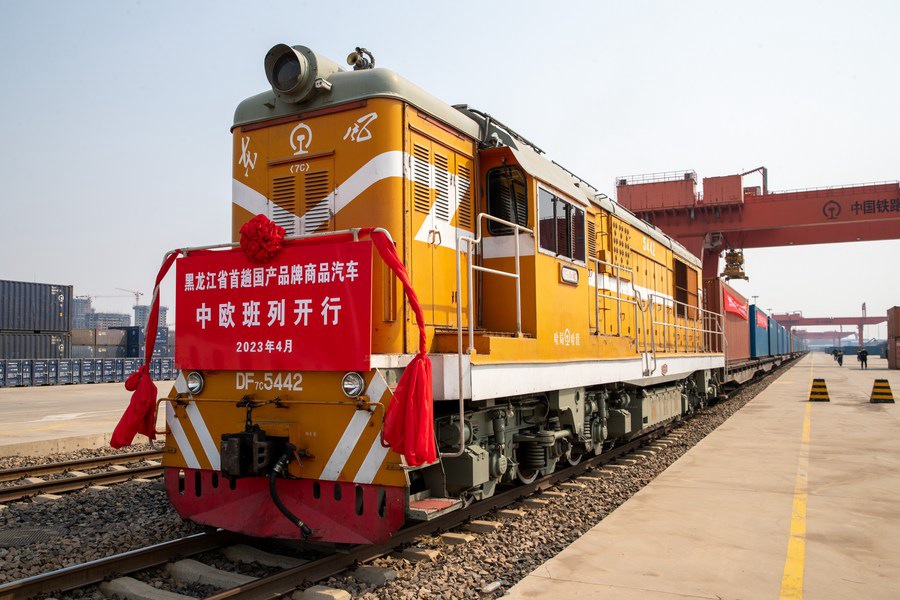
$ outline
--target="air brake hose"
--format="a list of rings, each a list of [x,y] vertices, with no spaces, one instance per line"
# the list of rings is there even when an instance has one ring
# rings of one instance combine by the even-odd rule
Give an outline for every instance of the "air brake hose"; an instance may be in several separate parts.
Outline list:
[[[284,516],[299,528],[303,539],[307,539],[312,535],[313,531],[301,520],[288,509],[281,500],[278,494],[276,483],[276,479],[286,468],[291,459],[291,454],[284,453],[278,460],[269,476],[269,487],[270,495],[275,505]]]

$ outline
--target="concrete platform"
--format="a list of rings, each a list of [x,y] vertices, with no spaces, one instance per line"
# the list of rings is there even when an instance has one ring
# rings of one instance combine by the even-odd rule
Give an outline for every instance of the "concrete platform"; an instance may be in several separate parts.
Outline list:
[[[106,445],[119,419],[130,401],[131,393],[125,389],[124,383],[6,388],[0,388],[0,456],[23,455],[41,455]],[[158,381],[157,385],[160,395],[167,395],[171,387],[172,381]],[[165,427],[164,412],[160,410],[157,430]],[[148,443],[147,438],[140,435],[135,438],[135,443]]]
[[[900,371],[887,371],[886,360],[869,358],[869,370],[861,371],[857,360],[848,360],[840,368],[829,355],[809,354],[635,496],[556,557],[535,570],[510,590],[509,598],[605,598],[628,599],[741,598],[900,599],[900,404],[869,404],[874,379],[887,378],[896,398],[900,389]],[[807,402],[813,377],[824,378],[832,401],[825,403]]]

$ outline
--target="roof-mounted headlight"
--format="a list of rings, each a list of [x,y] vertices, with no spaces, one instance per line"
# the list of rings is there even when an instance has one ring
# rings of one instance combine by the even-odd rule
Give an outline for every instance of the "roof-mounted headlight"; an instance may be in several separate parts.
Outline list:
[[[267,78],[275,94],[280,100],[291,103],[299,103],[305,100],[315,92],[327,91],[331,86],[327,79],[333,73],[343,70],[336,63],[318,55],[305,46],[289,46],[285,44],[277,44],[267,53],[264,63]]]

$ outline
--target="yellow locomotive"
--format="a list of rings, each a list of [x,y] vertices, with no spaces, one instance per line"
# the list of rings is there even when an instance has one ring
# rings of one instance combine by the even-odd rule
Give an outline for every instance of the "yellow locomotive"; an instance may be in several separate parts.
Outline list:
[[[408,520],[428,519],[492,494],[498,484],[526,481],[690,411],[720,393],[724,363],[721,316],[702,310],[699,261],[678,244],[545,156],[541,150],[496,118],[467,106],[450,106],[389,70],[374,67],[372,55],[360,48],[349,57],[350,71],[302,46],[276,45],[264,58],[271,89],[241,102],[233,122],[233,238],[254,215],[264,214],[300,243],[280,264],[228,268],[216,252],[190,252],[179,264],[176,331],[179,377],[167,401],[166,479],[169,497],[180,514],[197,522],[259,536],[361,543],[381,543]],[[433,424],[439,459],[413,467],[382,439],[384,418],[399,378],[420,347],[420,331],[400,280],[355,233],[363,227],[380,227],[392,240],[422,307],[425,343],[433,368]],[[262,340],[251,337],[260,320],[283,333]],[[315,319],[318,329],[300,330]]]

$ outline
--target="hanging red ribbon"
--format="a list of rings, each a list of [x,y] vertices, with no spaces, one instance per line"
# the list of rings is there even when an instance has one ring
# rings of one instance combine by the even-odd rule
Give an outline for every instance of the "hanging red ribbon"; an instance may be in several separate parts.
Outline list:
[[[175,250],[165,258],[156,279],[153,300],[146,330],[145,362],[138,370],[130,375],[125,383],[126,390],[133,392],[130,402],[113,433],[110,442],[110,447],[117,448],[131,445],[136,434],[140,433],[152,440],[156,439],[157,399],[157,387],[153,382],[149,370],[149,366],[155,345],[159,310],[159,286],[180,252]]]
[[[382,259],[402,283],[410,305],[415,314],[419,331],[419,351],[405,369],[394,392],[392,401],[387,410],[382,438],[395,451],[404,455],[408,465],[413,466],[434,462],[437,457],[433,426],[433,407],[432,366],[426,350],[426,339],[424,315],[406,270],[394,246],[383,232],[366,228],[359,231],[361,235],[368,235],[372,240]]]

